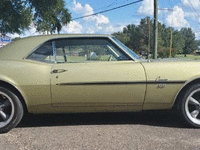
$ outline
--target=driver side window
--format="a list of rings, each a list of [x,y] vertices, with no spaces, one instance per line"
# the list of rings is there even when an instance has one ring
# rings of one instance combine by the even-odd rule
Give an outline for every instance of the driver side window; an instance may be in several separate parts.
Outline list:
[[[55,40],[56,60],[59,63],[65,63],[63,62],[72,63],[81,63],[95,61],[111,61],[124,60],[128,60],[129,58],[122,53],[118,48],[114,46],[108,41],[104,39],[64,39],[60,40]]]

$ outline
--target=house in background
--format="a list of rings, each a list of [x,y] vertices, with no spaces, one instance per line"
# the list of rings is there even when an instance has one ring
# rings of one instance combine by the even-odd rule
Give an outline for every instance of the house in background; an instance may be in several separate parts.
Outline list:
[[[6,45],[10,43],[11,42],[11,38],[8,36],[4,36],[0,35],[0,48],[1,48]]]

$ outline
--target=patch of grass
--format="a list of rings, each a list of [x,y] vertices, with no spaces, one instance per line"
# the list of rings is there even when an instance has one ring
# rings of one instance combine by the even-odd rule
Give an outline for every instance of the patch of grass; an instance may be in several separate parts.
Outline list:
[[[185,58],[183,54],[180,55],[176,55],[176,58],[183,59],[187,59],[196,60],[200,60],[200,55],[198,55],[188,54]]]

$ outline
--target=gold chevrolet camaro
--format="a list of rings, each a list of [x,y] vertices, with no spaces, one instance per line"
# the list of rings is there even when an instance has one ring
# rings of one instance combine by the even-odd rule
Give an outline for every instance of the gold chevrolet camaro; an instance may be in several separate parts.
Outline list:
[[[0,133],[7,132],[16,126],[20,121],[25,113],[59,113],[92,112],[124,112],[148,110],[169,109],[176,108],[177,112],[185,123],[194,127],[200,127],[200,62],[186,61],[153,61],[153,62],[142,60],[140,57],[114,37],[109,35],[52,35],[48,36],[40,36],[24,38],[14,42],[0,49]]]

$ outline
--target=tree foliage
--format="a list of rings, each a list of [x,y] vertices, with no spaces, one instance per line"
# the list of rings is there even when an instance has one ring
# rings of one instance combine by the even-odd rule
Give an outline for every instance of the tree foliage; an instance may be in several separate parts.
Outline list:
[[[66,25],[69,21],[70,23],[71,16],[68,11],[65,7],[65,4],[63,0],[28,0],[32,8],[34,8],[35,11],[33,21],[34,19],[34,23],[37,27],[38,32],[39,31],[46,32],[47,30],[47,34],[49,31],[51,34],[57,30],[58,34],[59,33],[63,25]]]
[[[30,8],[26,7],[24,3],[20,0],[1,0],[0,7],[0,30],[1,34],[10,33],[21,33],[24,29],[28,28],[31,22],[31,17],[32,17]]]
[[[185,55],[186,58],[186,54],[190,54],[192,52],[197,49],[197,42],[195,40],[195,34],[193,33],[191,28],[182,28],[180,32],[182,35],[185,41],[185,43],[183,48],[183,52]]]
[[[37,31],[52,33],[56,31],[59,33],[63,25],[66,25],[69,21],[70,23],[71,15],[65,7],[65,5],[64,0],[1,0],[0,7],[0,30],[2,34],[9,33],[21,33],[23,30],[28,28],[32,22],[32,20],[37,29]]]
[[[196,40],[197,45],[199,48],[200,44],[200,40]]]
[[[185,53],[190,53],[194,51],[197,47],[197,45],[195,39],[195,35],[192,31],[191,28],[183,28],[179,31],[165,25],[159,22],[158,23],[158,57],[169,57],[171,41],[171,36],[172,38],[172,46],[171,50],[172,52],[172,56],[176,56],[174,55],[178,53],[180,54]],[[123,32],[119,32],[112,34],[115,36],[120,40],[126,45],[137,53],[140,54],[143,52],[148,53],[148,50],[151,54],[153,51],[153,20],[149,17],[147,17],[143,19],[142,18],[139,25],[137,26],[133,24],[131,24],[127,26],[123,29]]]

